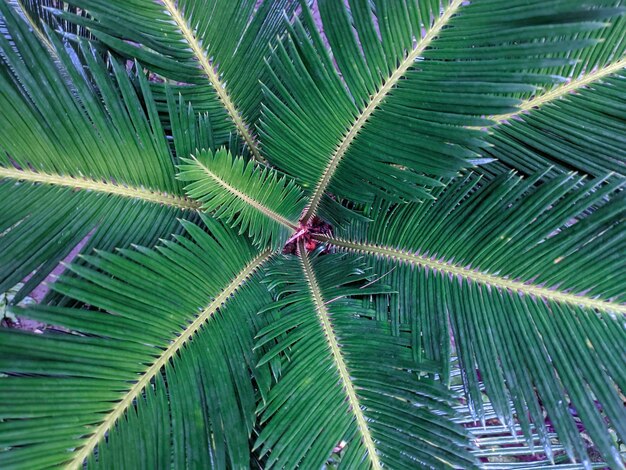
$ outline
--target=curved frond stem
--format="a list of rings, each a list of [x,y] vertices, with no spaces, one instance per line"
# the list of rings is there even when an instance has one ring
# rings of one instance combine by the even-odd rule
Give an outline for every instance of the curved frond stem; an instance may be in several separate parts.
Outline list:
[[[84,178],[80,178],[40,172],[36,172],[29,170],[22,170],[15,168],[0,167],[0,179],[4,178],[35,183],[40,183],[64,187],[77,188],[82,190],[100,192],[130,198],[140,199],[144,201],[169,206],[175,207],[186,210],[197,210],[201,207],[198,202],[179,196],[171,194],[155,192],[147,189],[110,183]]]
[[[300,255],[299,259],[301,263],[305,277],[315,304],[317,315],[322,327],[333,356],[335,364],[343,385],[343,389],[349,402],[350,408],[355,417],[363,442],[368,452],[369,458],[374,469],[380,469],[382,468],[371,433],[364,416],[353,384],[330,320],[330,316],[319,286],[310,262],[303,239],[299,239],[298,246]]]
[[[264,160],[260,153],[257,142],[252,135],[248,126],[245,122],[242,115],[236,107],[226,89],[225,85],[221,80],[219,74],[210,62],[206,53],[195,34],[188,24],[182,13],[177,7],[174,0],[161,0],[185,38],[197,59],[203,71],[216,92],[225,109],[231,118],[237,130],[244,140],[256,160],[263,162]]]
[[[463,3],[464,0],[453,0],[443,13],[395,70],[385,81],[383,85],[371,98],[369,102],[350,127],[337,147],[315,188],[314,192],[306,209],[303,218],[304,223],[308,222],[316,213],[324,193],[329,185],[338,166],[361,129],[388,94],[417,59],[437,36]]]
[[[219,176],[212,172],[195,157],[192,156],[193,160],[198,164],[206,174],[209,177],[226,190],[257,210],[273,220],[287,227],[292,230],[298,230],[298,227],[296,223],[290,221],[249,196],[230,185],[219,177]]]
[[[27,10],[22,0],[15,0],[20,9],[23,17],[41,41],[46,47],[54,57],[58,57],[56,51],[54,47],[35,20],[29,15]]]
[[[218,294],[215,298],[198,316],[156,359],[111,411],[75,455],[66,468],[71,469],[82,468],[83,462],[93,451],[100,441],[132,404],[133,402],[156,375],[183,346],[220,308],[243,284],[246,280],[266,262],[270,259],[272,252],[268,249],[256,257],[237,275],[229,285]]]
[[[524,102],[520,106],[518,111],[506,114],[492,116],[489,118],[499,124],[523,113],[539,107],[547,103],[551,102],[587,86],[620,70],[626,67],[626,56],[621,59],[606,66],[556,87],[549,91]]]
[[[604,311],[626,314],[626,305],[606,301],[560,291],[477,271],[473,269],[390,247],[380,246],[364,243],[348,241],[336,238],[316,234],[312,237],[321,242],[327,243],[344,250],[389,258],[413,265],[418,265],[492,287],[518,292],[522,294],[566,304],[577,305]]]

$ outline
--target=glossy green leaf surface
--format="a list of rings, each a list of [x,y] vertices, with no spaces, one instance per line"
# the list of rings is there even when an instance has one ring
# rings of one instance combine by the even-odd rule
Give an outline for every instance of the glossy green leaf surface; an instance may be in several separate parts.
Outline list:
[[[340,237],[318,237],[342,250],[380,258],[372,264],[378,273],[389,273],[388,281],[410,299],[416,294],[417,302],[402,300],[390,305],[398,326],[412,328],[415,356],[448,361],[436,348],[437,341],[449,342],[441,332],[448,316],[461,363],[464,383],[474,413],[480,418],[484,412],[477,383],[482,380],[499,419],[512,427],[518,420],[528,438],[530,421],[537,427],[547,454],[552,455],[542,412],[545,408],[571,458],[589,459],[569,409],[574,407],[606,460],[619,468],[620,458],[608,433],[607,419],[620,435],[626,417],[618,390],[624,390],[624,371],[619,365],[624,352],[623,305],[626,244],[622,235],[625,210],[623,180],[615,178],[588,184],[570,174],[536,187],[532,181],[505,174],[490,183],[479,184],[473,175],[453,181],[437,194],[437,202],[401,206],[388,210],[383,205],[373,224],[356,224]],[[387,306],[382,305],[382,317],[386,316]],[[602,410],[597,409],[596,400],[602,403]]]
[[[5,36],[0,37],[2,72],[0,76],[0,150],[0,291],[5,291],[36,270],[34,275],[18,298],[40,283],[78,242],[90,235],[85,251],[95,248],[110,250],[138,243],[149,246],[177,231],[176,217],[194,217],[196,204],[186,199],[180,185],[175,179],[175,164],[164,137],[153,106],[142,109],[141,99],[150,103],[151,95],[144,76],[138,77],[142,90],[137,96],[122,65],[112,59],[110,72],[91,47],[83,41],[78,48],[66,51],[57,37],[50,35],[49,39],[56,52],[54,58],[38,37],[30,33],[28,25],[3,1],[0,10],[14,40],[13,47]]]
[[[131,0],[0,0],[0,379],[0,469],[88,468],[466,469],[624,469],[626,365],[626,193],[624,189],[624,92],[625,4],[620,0]]]
[[[255,423],[256,393],[250,378],[252,373],[260,390],[266,390],[270,382],[269,369],[257,367],[252,340],[265,319],[255,313],[272,300],[257,273],[269,257],[269,252],[259,254],[235,232],[205,218],[209,229],[185,222],[187,236],[164,244],[155,251],[140,248],[86,258],[90,266],[71,267],[81,278],[64,277],[54,285],[57,290],[102,310],[86,310],[38,306],[27,315],[68,328],[73,334],[44,336],[1,330],[2,370],[13,375],[0,380],[0,394],[6,398],[20,394],[19,402],[7,400],[1,411],[0,433],[2,446],[13,450],[0,453],[1,468],[39,468],[62,464],[80,469],[85,458],[89,468],[145,467],[151,462],[159,469],[171,462],[176,466],[247,466],[251,455],[247,447]],[[107,443],[98,448],[97,458],[91,453],[106,435]],[[174,294],[186,285],[184,299]]]
[[[296,185],[285,177],[280,178],[271,169],[255,168],[253,161],[245,162],[243,158],[233,158],[226,150],[222,149],[214,154],[205,150],[200,152],[191,159],[182,159],[183,163],[179,167],[178,179],[188,183],[185,190],[190,198],[202,203],[201,209],[208,212],[234,226],[239,226],[242,233],[247,232],[259,245],[266,245],[270,240],[275,248],[281,247],[298,227],[298,222],[305,203],[302,193]]]

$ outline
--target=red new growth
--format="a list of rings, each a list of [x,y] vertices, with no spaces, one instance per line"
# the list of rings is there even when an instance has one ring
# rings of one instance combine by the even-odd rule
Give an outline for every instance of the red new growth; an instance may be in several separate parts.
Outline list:
[[[283,250],[283,254],[297,254],[297,244],[298,240],[303,239],[305,243],[306,250],[310,252],[316,249],[318,244],[312,237],[313,234],[317,234],[332,235],[332,227],[317,216],[311,219],[307,224],[301,222],[299,228],[287,242]]]

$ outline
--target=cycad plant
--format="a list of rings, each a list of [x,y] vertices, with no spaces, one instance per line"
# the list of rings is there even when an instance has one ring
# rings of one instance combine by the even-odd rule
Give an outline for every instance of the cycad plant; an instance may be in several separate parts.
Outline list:
[[[620,445],[626,437],[626,298],[625,165],[626,22],[620,0],[321,0],[312,3],[287,0],[0,0],[0,293],[24,283],[13,299],[12,313],[55,326],[40,335],[18,330],[0,329],[0,468],[132,468],[532,468],[554,464],[559,468],[625,467]],[[82,252],[39,305],[23,308],[19,303],[80,243]],[[507,461],[515,453],[541,454],[545,461]]]

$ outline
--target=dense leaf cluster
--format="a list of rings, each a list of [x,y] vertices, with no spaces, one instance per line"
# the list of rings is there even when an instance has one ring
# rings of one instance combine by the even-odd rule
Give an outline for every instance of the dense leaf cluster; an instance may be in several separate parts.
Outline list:
[[[320,0],[313,2],[281,0],[0,0],[0,294],[24,282],[12,300],[11,313],[56,326],[44,335],[0,329],[0,468],[418,468],[489,468],[495,456],[540,453],[558,468],[625,467],[619,446],[626,438],[626,329],[625,151],[626,145],[626,19],[622,0]],[[26,308],[19,304],[82,240],[84,247],[42,302]]]

